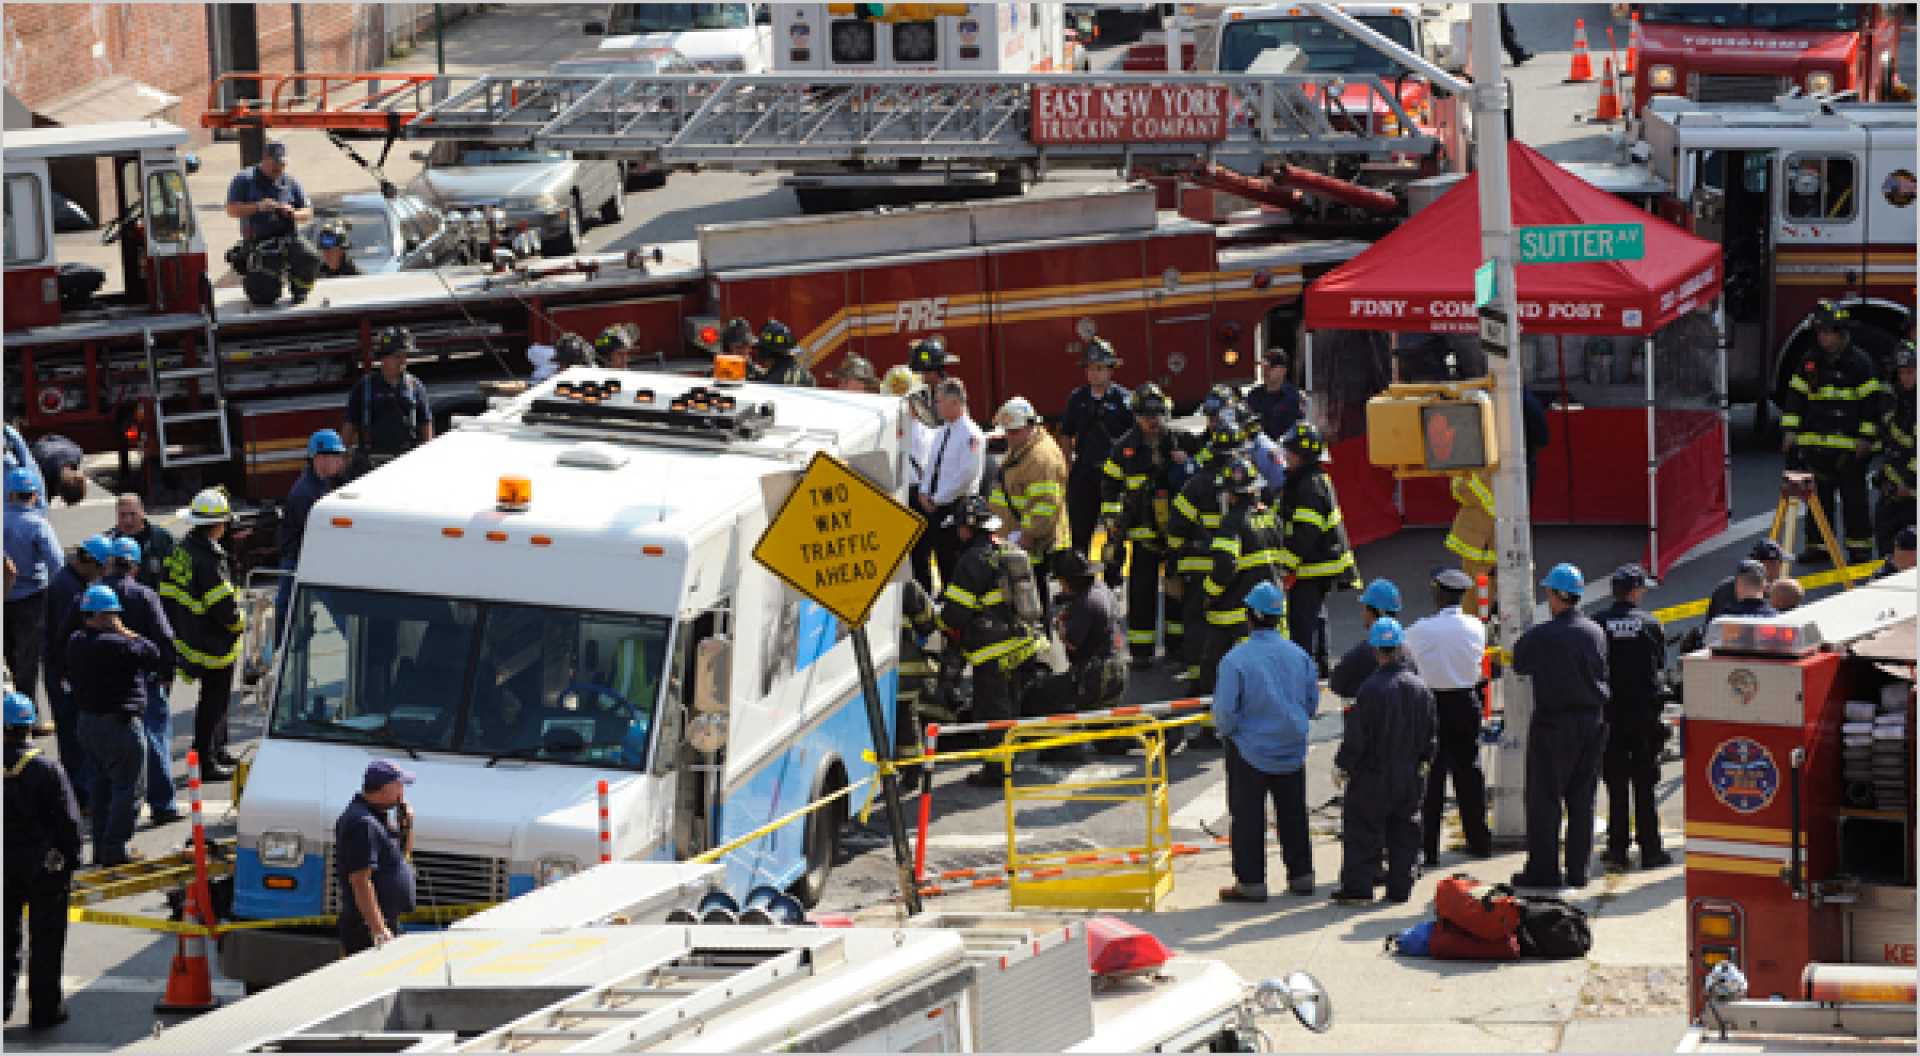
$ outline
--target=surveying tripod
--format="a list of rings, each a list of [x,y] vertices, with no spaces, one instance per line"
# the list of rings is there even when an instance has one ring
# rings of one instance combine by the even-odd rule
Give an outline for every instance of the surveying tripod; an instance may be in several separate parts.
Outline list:
[[[1797,553],[1795,543],[1802,505],[1810,513],[1845,588],[1850,589],[1854,584],[1855,575],[1847,560],[1848,551],[1840,546],[1819,497],[1812,472],[1790,470],[1783,472],[1780,495],[1767,537],[1780,545],[1790,565]]]

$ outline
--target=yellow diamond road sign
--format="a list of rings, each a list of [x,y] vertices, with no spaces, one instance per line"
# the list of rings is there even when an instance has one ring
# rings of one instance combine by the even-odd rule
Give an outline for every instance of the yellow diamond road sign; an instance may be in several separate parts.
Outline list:
[[[817,454],[754,548],[753,557],[782,580],[851,625],[861,623],[876,598],[926,527],[923,519],[837,459],[823,452]]]

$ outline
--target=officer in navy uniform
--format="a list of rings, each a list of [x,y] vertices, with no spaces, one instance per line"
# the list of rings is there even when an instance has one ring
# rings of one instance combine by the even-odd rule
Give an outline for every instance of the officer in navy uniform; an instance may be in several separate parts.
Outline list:
[[[229,186],[225,208],[226,215],[242,222],[244,238],[258,240],[286,236],[291,302],[297,306],[306,300],[318,276],[321,260],[319,250],[297,230],[313,218],[313,209],[299,181],[287,171],[287,150],[283,142],[268,142],[259,163],[236,174]]]
[[[1388,902],[1404,903],[1410,899],[1422,837],[1420,813],[1426,783],[1422,771],[1435,757],[1437,721],[1434,696],[1408,663],[1404,653],[1404,630],[1397,619],[1382,616],[1371,625],[1366,643],[1375,651],[1376,669],[1361,686],[1354,705],[1345,718],[1345,732],[1334,761],[1344,783],[1341,881],[1331,899],[1347,904],[1372,902],[1375,882],[1383,881]],[[1383,849],[1388,863],[1383,877],[1379,869]]]
[[[81,821],[75,795],[60,764],[30,743],[36,714],[33,701],[23,693],[7,692],[4,703],[5,744],[4,847],[5,938],[7,947],[5,1015],[10,1021],[15,1006],[23,937],[28,943],[29,1028],[36,1031],[54,1028],[69,1018],[60,993],[71,881],[82,852]]]
[[[399,917],[415,907],[415,877],[409,860],[413,849],[413,814],[405,800],[404,787],[413,783],[415,775],[386,760],[377,760],[366,766],[361,790],[334,823],[335,873],[341,902],[336,931],[345,954],[349,955],[390,942],[399,927]]]
[[[1606,713],[1609,697],[1607,634],[1578,608],[1586,583],[1578,568],[1563,562],[1553,567],[1542,581],[1551,618],[1530,628],[1514,645],[1514,672],[1532,679],[1534,710],[1527,735],[1524,797],[1528,852],[1526,865],[1510,879],[1514,887],[1585,887],[1593,840],[1594,802],[1607,736]],[[1564,811],[1564,873],[1560,870],[1560,831]]]
[[[1059,424],[1059,433],[1070,464],[1067,501],[1073,548],[1090,557],[1093,531],[1100,519],[1101,471],[1114,441],[1133,428],[1129,390],[1112,380],[1115,369],[1123,363],[1107,340],[1097,337],[1088,341],[1082,359],[1088,382],[1071,392]],[[1105,571],[1107,585],[1116,586],[1124,570],[1108,567]]]
[[[1289,377],[1290,360],[1284,348],[1270,348],[1265,352],[1262,382],[1247,391],[1243,399],[1248,409],[1257,417],[1261,430],[1275,442],[1282,438],[1293,425],[1304,418],[1305,413],[1303,395]]]
[[[1626,564],[1611,576],[1613,603],[1593,617],[1607,634],[1610,696],[1607,712],[1608,739],[1601,768],[1609,799],[1608,850],[1603,860],[1610,868],[1627,869],[1629,840],[1637,836],[1643,868],[1655,868],[1672,863],[1662,846],[1655,789],[1660,774],[1659,754],[1667,735],[1661,720],[1661,679],[1666,663],[1666,646],[1662,624],[1640,606],[1651,580],[1640,564]]]

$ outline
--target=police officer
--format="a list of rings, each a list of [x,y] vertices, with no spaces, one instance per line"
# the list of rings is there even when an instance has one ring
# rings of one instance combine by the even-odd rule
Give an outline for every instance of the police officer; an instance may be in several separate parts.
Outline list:
[[[334,831],[334,864],[340,899],[337,933],[344,953],[350,955],[391,942],[399,923],[399,917],[415,907],[415,876],[409,860],[413,847],[413,815],[403,790],[415,781],[414,774],[385,759],[369,763],[364,773],[362,787],[336,821]]]
[[[1317,713],[1319,691],[1311,658],[1278,629],[1286,614],[1285,596],[1276,582],[1260,581],[1242,597],[1251,630],[1246,640],[1233,648],[1221,662],[1211,712],[1220,737],[1225,740],[1232,865],[1235,883],[1219,890],[1218,898],[1231,902],[1264,902],[1267,896],[1264,834],[1267,802],[1271,800],[1291,895],[1310,895],[1315,886],[1306,803],[1304,766],[1309,725]]]
[[[121,598],[124,621],[136,634],[154,643],[162,655],[162,664],[145,679],[146,707],[141,717],[147,743],[145,799],[153,826],[165,825],[181,819],[172,772],[173,729],[169,697],[176,661],[173,651],[173,632],[158,594],[136,579],[142,556],[139,544],[130,538],[111,539],[112,556],[102,581]]]
[[[1768,584],[1779,578],[1785,572],[1786,554],[1779,544],[1769,539],[1763,538],[1755,542],[1749,552],[1749,560],[1756,562],[1761,566],[1763,581]],[[1714,619],[1732,611],[1740,600],[1736,588],[1736,576],[1730,575],[1718,583],[1709,596],[1708,605],[1702,624],[1702,629]]]
[[[1281,440],[1288,473],[1278,501],[1280,525],[1286,536],[1280,560],[1287,570],[1289,623],[1293,640],[1315,658],[1322,671],[1328,669],[1328,646],[1324,639],[1321,620],[1325,596],[1342,585],[1359,586],[1353,555],[1347,546],[1342,514],[1331,482],[1324,470],[1325,441],[1317,427],[1305,421],[1296,423]]]
[[[1514,671],[1532,680],[1534,709],[1526,747],[1525,806],[1528,856],[1525,866],[1510,880],[1515,887],[1585,887],[1592,847],[1594,802],[1607,736],[1606,711],[1609,695],[1606,633],[1578,609],[1586,584],[1578,568],[1565,562],[1554,566],[1542,581],[1551,618],[1529,629],[1514,645]],[[1564,873],[1560,870],[1560,830],[1565,812]]]
[[[6,499],[4,517],[4,551],[17,575],[6,593],[4,612],[5,662],[19,685],[30,691],[39,683],[46,615],[47,587],[62,563],[60,543],[42,505],[38,475],[18,465],[6,472]]]
[[[199,492],[184,515],[192,528],[168,560],[168,577],[158,589],[175,633],[174,646],[179,670],[201,683],[194,724],[193,745],[201,759],[203,781],[228,781],[236,759],[227,750],[226,718],[231,694],[233,670],[245,625],[244,614],[238,607],[227,552],[220,546],[233,518],[229,501],[223,490],[213,487]]]
[[[320,278],[357,276],[361,273],[349,252],[352,245],[350,234],[351,224],[343,219],[336,218],[327,221],[320,226],[315,235],[315,243],[320,259],[317,271]]]
[[[1286,350],[1277,347],[1268,349],[1264,356],[1261,384],[1250,389],[1244,397],[1246,406],[1256,418],[1259,428],[1267,436],[1277,441],[1296,423],[1304,418],[1304,403],[1301,391],[1290,381],[1290,361]]]
[[[880,393],[880,379],[871,361],[857,354],[847,354],[839,368],[832,373],[831,377],[841,391],[875,394]]]
[[[242,235],[249,241],[286,237],[291,299],[295,306],[305,301],[315,282],[321,259],[314,245],[298,233],[298,226],[311,221],[314,212],[301,184],[287,170],[287,150],[284,142],[268,141],[259,164],[239,171],[229,185],[225,208],[226,215],[242,222]]]
[[[127,847],[136,823],[140,803],[145,797],[147,745],[142,718],[147,705],[146,688],[150,678],[161,670],[165,658],[157,645],[130,630],[121,619],[122,603],[109,585],[97,584],[89,588],[79,605],[86,623],[67,643],[69,678],[79,716],[79,733],[94,771],[90,794],[94,863],[98,866],[118,866],[143,857]]]
[[[1008,591],[1003,558],[992,534],[1002,526],[979,496],[969,493],[959,498],[944,522],[960,544],[951,566],[941,598],[938,620],[944,634],[954,637],[973,672],[973,721],[1014,718],[1030,662],[1042,645],[1016,616]],[[986,764],[965,779],[972,785],[998,785],[1005,777],[1001,764]]]
[[[1114,440],[1127,433],[1132,426],[1129,390],[1113,381],[1114,370],[1123,363],[1106,340],[1097,337],[1087,341],[1082,359],[1087,383],[1071,391],[1058,426],[1070,464],[1067,503],[1072,530],[1072,547],[1090,556],[1093,532],[1100,519],[1101,474]],[[1117,585],[1122,569],[1106,568],[1108,586]]]
[[[1068,472],[1067,464],[1056,442],[1043,426],[1031,402],[1017,395],[1006,402],[995,416],[995,425],[1004,432],[1007,449],[996,474],[991,478],[989,504],[991,511],[1011,528],[1006,539],[1027,552],[1043,603],[1048,601],[1047,571],[1054,560],[1069,549],[1070,517],[1063,508]]]
[[[966,386],[959,378],[948,378],[939,384],[936,396],[938,412],[942,423],[931,438],[929,458],[918,503],[927,519],[936,527],[931,544],[943,578],[951,574],[961,546],[958,534],[944,524],[963,497],[977,495],[984,476],[985,443],[982,431],[969,414]]]
[[[798,358],[799,352],[793,332],[778,319],[769,319],[760,332],[756,348],[765,363],[757,380],[770,384],[807,387],[815,387],[815,380],[805,364]]]
[[[408,358],[415,350],[414,337],[406,327],[385,327],[374,336],[374,352],[380,369],[363,377],[350,391],[342,433],[345,443],[359,452],[365,465],[357,468],[372,468],[431,440],[434,434],[432,407],[425,386],[407,370]]]
[[[632,324],[611,324],[596,337],[594,345],[597,359],[601,365],[609,369],[628,369],[637,338],[636,331]]]
[[[1115,441],[1102,468],[1103,482],[1101,511],[1107,542],[1106,567],[1111,569],[1125,560],[1127,575],[1126,611],[1128,627],[1127,638],[1135,669],[1145,669],[1153,662],[1162,590],[1161,571],[1166,555],[1176,457],[1179,452],[1167,421],[1171,405],[1158,386],[1150,382],[1132,394],[1135,426]],[[1170,626],[1165,640],[1169,657],[1181,657],[1185,640]],[[1177,599],[1167,597],[1167,612],[1177,613]],[[1131,546],[1130,558],[1121,546]]]
[[[277,530],[276,544],[280,560],[279,567],[288,573],[281,581],[276,598],[275,611],[283,629],[290,624],[293,577],[303,544],[306,523],[315,503],[340,485],[346,468],[347,448],[339,434],[333,429],[321,429],[311,435],[307,447],[308,463],[288,495]]]
[[[1189,477],[1173,500],[1168,529],[1168,546],[1181,587],[1180,593],[1184,667],[1180,679],[1202,685],[1202,664],[1208,640],[1206,616],[1210,602],[1203,585],[1214,564],[1212,542],[1220,527],[1222,515],[1220,472],[1244,447],[1240,432],[1230,425],[1215,425],[1208,437],[1210,457],[1207,466]]]
[[[1726,615],[1748,617],[1778,615],[1768,602],[1769,583],[1763,566],[1759,561],[1747,560],[1740,562],[1733,578],[1735,598],[1733,605],[1722,614]]]
[[[1887,391],[1867,354],[1851,341],[1849,310],[1823,298],[1813,314],[1815,348],[1793,371],[1782,408],[1783,450],[1790,462],[1813,472],[1820,503],[1832,523],[1837,511],[1844,526],[1842,544],[1849,554],[1831,560],[1867,561],[1875,544],[1867,499],[1867,466],[1877,445]],[[1807,519],[1808,548],[1799,555],[1800,561],[1816,561],[1827,555],[1810,513]],[[1833,503],[1837,492],[1840,502],[1838,511]]]
[[[1659,753],[1667,734],[1661,719],[1661,680],[1667,658],[1663,628],[1655,617],[1640,607],[1651,582],[1645,570],[1636,563],[1618,567],[1611,578],[1613,603],[1593,617],[1606,633],[1610,697],[1606,713],[1608,732],[1602,767],[1609,800],[1608,849],[1603,860],[1610,868],[1628,869],[1628,841],[1638,838],[1642,868],[1657,868],[1673,861],[1662,847],[1654,789],[1659,777]]]
[[[1876,539],[1880,555],[1887,556],[1892,552],[1894,539],[1900,529],[1916,523],[1916,446],[1916,360],[1915,342],[1908,340],[1903,342],[1897,354],[1894,386],[1890,407],[1881,427],[1884,442],[1879,477],[1880,494],[1874,515]]]
[[[1441,826],[1447,781],[1450,776],[1470,855],[1484,859],[1492,854],[1492,841],[1486,817],[1487,803],[1485,780],[1480,764],[1479,739],[1482,717],[1481,674],[1485,645],[1485,627],[1479,620],[1464,613],[1460,605],[1471,584],[1460,569],[1442,568],[1434,572],[1431,586],[1436,611],[1406,629],[1406,654],[1435,698],[1438,746],[1435,764],[1430,768],[1423,812],[1425,856],[1429,866],[1439,863]]]
[[[1356,697],[1361,686],[1378,667],[1377,653],[1370,641],[1363,637],[1336,663],[1328,678],[1328,688],[1336,695],[1351,701]],[[1398,616],[1402,605],[1401,592],[1392,581],[1380,577],[1370,582],[1358,597],[1363,610],[1364,626],[1371,628],[1383,617]]]
[[[1280,561],[1284,541],[1274,512],[1260,501],[1260,479],[1245,458],[1231,455],[1219,471],[1219,484],[1227,504],[1209,548],[1211,567],[1201,583],[1201,592],[1208,599],[1205,612],[1207,643],[1201,657],[1199,691],[1212,692],[1223,657],[1247,636],[1249,606],[1234,599],[1245,599],[1259,583],[1279,584],[1285,572]],[[1277,624],[1284,634],[1288,620],[1283,619]]]
[[[29,1028],[36,1031],[54,1028],[69,1019],[62,995],[61,984],[72,874],[81,860],[82,844],[79,807],[63,766],[30,743],[35,717],[34,702],[23,693],[7,692],[4,701],[5,748],[4,845],[5,938],[7,947],[5,1017],[11,1019],[16,1001],[24,938],[27,944]]]
[[[1392,903],[1408,902],[1415,877],[1421,837],[1420,810],[1425,784],[1421,771],[1434,759],[1437,722],[1434,695],[1408,665],[1403,654],[1404,632],[1398,620],[1384,615],[1371,624],[1366,642],[1375,652],[1377,669],[1363,683],[1345,719],[1343,738],[1335,756],[1335,768],[1343,776],[1342,824],[1343,860],[1340,883],[1330,898],[1342,904],[1371,903],[1383,849],[1386,853],[1385,898]]]

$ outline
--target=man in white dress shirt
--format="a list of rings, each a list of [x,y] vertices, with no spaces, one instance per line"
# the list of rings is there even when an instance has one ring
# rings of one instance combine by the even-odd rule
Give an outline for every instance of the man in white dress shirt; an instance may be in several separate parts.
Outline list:
[[[951,577],[961,542],[952,530],[939,527],[959,499],[978,491],[984,465],[985,445],[982,429],[969,417],[965,384],[955,377],[940,382],[935,391],[937,409],[943,424],[934,432],[918,501],[934,535],[933,548],[943,582]]]
[[[1461,601],[1474,584],[1462,569],[1442,568],[1435,572],[1431,581],[1436,611],[1406,629],[1406,653],[1434,696],[1437,722],[1437,754],[1429,773],[1422,813],[1425,861],[1428,867],[1437,866],[1446,781],[1451,773],[1459,813],[1470,855],[1484,860],[1493,854],[1488,822],[1485,778],[1479,763],[1479,737],[1482,723],[1481,684],[1486,637],[1483,622],[1462,612]]]

